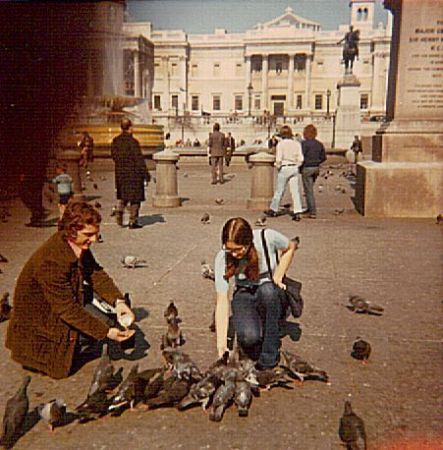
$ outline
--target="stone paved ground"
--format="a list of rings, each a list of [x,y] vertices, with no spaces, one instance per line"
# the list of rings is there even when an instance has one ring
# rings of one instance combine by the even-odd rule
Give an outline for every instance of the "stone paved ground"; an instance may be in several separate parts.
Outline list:
[[[319,179],[325,188],[318,194],[319,216],[316,221],[305,219],[297,224],[285,216],[269,220],[272,227],[290,236],[299,235],[302,242],[289,273],[304,282],[305,311],[300,320],[301,336],[295,341],[285,336],[282,347],[295,351],[329,373],[331,384],[308,382],[291,390],[275,389],[254,400],[248,419],[239,418],[234,408],[228,409],[221,424],[212,423],[199,408],[181,413],[173,409],[127,412],[118,418],[108,418],[82,425],[73,423],[50,434],[42,423],[35,424],[17,443],[16,449],[204,449],[342,449],[336,430],[345,399],[351,399],[355,411],[365,420],[371,449],[386,448],[389,442],[403,441],[398,448],[406,448],[405,440],[419,441],[418,448],[443,448],[442,413],[442,337],[441,317],[443,296],[442,269],[442,228],[429,220],[367,219],[354,213],[349,182],[338,176],[342,169],[333,169],[335,174],[327,180]],[[235,165],[228,170],[229,181],[222,186],[209,185],[208,167],[204,164],[181,164],[179,179],[180,195],[186,199],[180,209],[153,209],[147,200],[142,209],[143,230],[119,229],[108,215],[113,203],[113,175],[108,165],[97,164],[93,174],[99,185],[97,192],[88,181],[86,195],[97,196],[102,206],[104,243],[95,245],[95,255],[124,291],[130,291],[137,309],[138,324],[150,346],[146,356],[138,361],[142,369],[160,364],[159,342],[164,329],[163,309],[173,299],[180,309],[186,340],[185,348],[203,369],[216,358],[215,336],[208,331],[214,300],[211,283],[200,277],[200,260],[212,260],[220,244],[220,230],[227,217],[241,215],[253,222],[259,215],[244,208],[249,192],[250,172],[243,164]],[[33,250],[53,232],[54,228],[32,229],[23,226],[28,214],[18,202],[8,223],[0,223],[0,252],[10,258],[9,264],[1,264],[0,285],[2,291],[12,291],[20,269]],[[93,361],[67,380],[55,381],[35,374],[29,389],[31,407],[55,397],[62,397],[72,409],[84,399],[95,365]],[[24,371],[12,361],[2,344],[0,351],[0,411],[19,384]],[[344,307],[350,294],[358,294],[386,307],[383,317],[353,315]],[[370,363],[364,367],[348,356],[355,336],[361,336],[370,341],[373,347]],[[146,259],[149,267],[133,270],[123,269],[118,261],[125,254],[133,254]],[[204,210],[212,215],[211,225],[201,225],[199,219]],[[346,187],[346,195],[335,191],[338,181]],[[4,342],[6,322],[0,325],[0,340]],[[214,203],[216,196],[226,200],[222,207]],[[335,208],[345,208],[344,215],[334,216]],[[126,369],[134,363],[130,360],[119,360]]]

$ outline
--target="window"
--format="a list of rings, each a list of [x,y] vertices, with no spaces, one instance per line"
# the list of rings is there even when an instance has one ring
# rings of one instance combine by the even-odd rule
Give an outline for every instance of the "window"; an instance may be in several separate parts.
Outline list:
[[[193,95],[191,98],[191,107],[192,111],[198,111],[199,109],[199,96]]]
[[[193,76],[194,77],[198,75],[198,65],[196,64],[192,64],[191,67],[191,76]]]
[[[220,111],[221,107],[221,103],[220,96],[218,95],[214,95],[213,98],[213,108],[212,106],[213,111]]]
[[[176,63],[172,63],[171,66],[171,76],[176,76],[177,74],[177,65]]]
[[[369,99],[369,95],[367,94],[361,94],[360,99],[360,109],[368,109]]]
[[[177,111],[178,109],[178,95],[172,95],[171,100],[171,104],[172,108],[176,109]]]
[[[215,63],[213,66],[213,76],[220,76],[220,65],[219,63]]]
[[[262,70],[262,58],[259,56],[252,56],[251,60],[251,64],[252,72],[261,72]]]
[[[242,70],[242,64],[240,63],[236,63],[235,70],[235,76],[239,76],[243,75]]]
[[[161,96],[159,95],[154,95],[154,109],[157,110],[161,111]]]
[[[261,100],[260,95],[256,95],[254,98],[254,109],[257,110],[261,110]]]
[[[235,95],[234,109],[237,110],[243,110],[243,99],[242,95]]]
[[[295,57],[294,70],[297,72],[305,71],[306,63],[306,59],[304,55],[296,55]]]
[[[282,62],[277,62],[276,65],[276,72],[278,75],[282,73]]]
[[[302,94],[297,94],[296,99],[296,109],[302,109]]]
[[[315,97],[315,110],[322,110],[323,108],[323,95],[319,94],[316,94]]]

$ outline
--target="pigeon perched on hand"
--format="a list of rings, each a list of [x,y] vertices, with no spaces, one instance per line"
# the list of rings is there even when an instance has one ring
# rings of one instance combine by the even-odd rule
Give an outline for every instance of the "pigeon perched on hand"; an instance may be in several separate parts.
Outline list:
[[[366,364],[371,353],[371,345],[366,341],[362,339],[357,337],[357,340],[354,342],[351,354],[352,357],[358,360],[362,361],[363,364]]]
[[[345,401],[344,412],[339,423],[339,438],[346,444],[346,448],[352,450],[366,450],[367,446],[365,427],[363,420],[353,412],[350,401]]]
[[[201,218],[200,220],[202,224],[210,224],[210,215],[208,213],[204,213]]]
[[[124,268],[129,268],[136,269],[134,268],[139,267],[142,265],[146,264],[147,262],[146,260],[137,258],[136,256],[128,255],[129,256],[124,256],[121,260],[122,265],[123,263]]]
[[[47,403],[42,404],[38,406],[38,411],[39,415],[48,425],[51,432],[53,431],[56,426],[62,425],[66,417],[66,405],[64,401],[59,399],[54,399]]]
[[[168,323],[172,320],[174,319],[174,320],[178,319],[178,310],[173,301],[171,301],[167,307],[164,313],[164,316],[166,320]]]
[[[286,351],[281,351],[282,355],[285,362],[282,366],[288,370],[288,374],[294,378],[298,379],[303,383],[305,379],[312,379],[324,382],[328,382],[328,376],[326,372],[314,367],[297,355]]]
[[[0,323],[9,319],[12,308],[10,304],[9,303],[9,292],[5,292],[2,297],[0,301]]]
[[[265,227],[266,225],[267,217],[263,215],[255,221],[255,225],[259,227]]]
[[[382,315],[384,308],[378,305],[363,299],[359,296],[354,295],[349,297],[349,301],[350,305],[347,306],[349,310],[354,311],[352,312],[363,314]]]
[[[31,380],[31,376],[25,376],[20,387],[14,396],[9,399],[6,403],[5,411],[3,419],[3,426],[2,435],[0,438],[0,446],[7,448],[12,448],[15,442],[20,435],[29,407],[29,400],[27,394],[27,388]]]
[[[214,281],[215,279],[215,274],[213,269],[209,263],[208,263],[204,260],[202,260],[201,263],[201,273],[204,279],[205,278]]]

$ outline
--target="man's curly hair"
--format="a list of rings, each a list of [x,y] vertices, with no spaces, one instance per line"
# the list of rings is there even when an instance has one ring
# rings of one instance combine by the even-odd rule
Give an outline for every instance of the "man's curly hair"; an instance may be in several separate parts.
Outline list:
[[[82,229],[87,225],[91,225],[98,226],[101,222],[102,218],[98,211],[91,205],[83,201],[70,201],[67,206],[62,217],[58,223],[58,230],[62,232],[64,239],[77,237],[77,232]]]

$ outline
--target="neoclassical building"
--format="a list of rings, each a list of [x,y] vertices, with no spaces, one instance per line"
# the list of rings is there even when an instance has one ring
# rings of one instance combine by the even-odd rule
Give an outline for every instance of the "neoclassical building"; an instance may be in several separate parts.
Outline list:
[[[360,81],[360,106],[362,118],[384,114],[391,34],[391,23],[389,17],[387,26],[374,24],[374,0],[350,0],[350,23],[342,25],[335,31],[323,31],[320,23],[301,17],[289,6],[283,14],[265,23],[259,23],[253,28],[242,33],[229,33],[224,29],[216,29],[213,34],[188,34],[181,30],[155,30],[151,23],[124,23],[124,32],[131,36],[142,36],[154,45],[154,73],[136,74],[133,83],[127,83],[127,95],[134,95],[152,92],[152,114],[161,124],[161,117],[182,115],[222,117],[233,116],[262,116],[265,109],[272,115],[289,117],[294,119],[328,115],[336,109],[338,95],[337,82],[343,77],[344,67],[341,63],[342,43],[338,44],[351,25],[360,31],[359,57],[354,66],[354,73]],[[139,64],[137,52],[132,51],[133,68]]]

